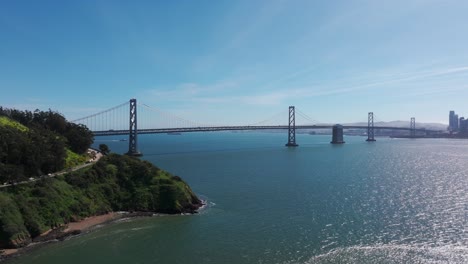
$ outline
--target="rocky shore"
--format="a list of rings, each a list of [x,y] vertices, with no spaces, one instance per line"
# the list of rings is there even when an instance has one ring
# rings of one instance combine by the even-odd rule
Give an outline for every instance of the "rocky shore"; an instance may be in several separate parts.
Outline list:
[[[13,249],[0,249],[0,262],[19,256],[28,251],[49,243],[63,241],[67,238],[89,232],[97,226],[111,223],[124,218],[146,217],[168,215],[166,214],[159,214],[152,212],[111,212],[107,214],[89,217],[76,222],[72,222],[54,229],[49,230],[32,240],[32,243],[24,247]],[[194,214],[198,213],[198,209],[204,208],[206,204],[203,200],[198,208],[190,212],[182,214]]]

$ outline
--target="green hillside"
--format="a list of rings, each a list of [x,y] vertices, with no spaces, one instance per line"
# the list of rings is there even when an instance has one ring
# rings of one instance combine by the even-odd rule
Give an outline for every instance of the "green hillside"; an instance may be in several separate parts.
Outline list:
[[[202,204],[188,185],[178,177],[161,170],[149,163],[133,157],[111,154],[90,167],[55,178],[45,178],[34,183],[16,186],[0,191],[0,248],[14,248],[24,246],[30,243],[33,238],[52,228],[90,216],[102,214],[113,211],[132,211],[170,213],[194,212]]]
[[[5,116],[0,116],[0,126],[7,126],[18,130],[22,132],[26,132],[30,130],[25,126]]]
[[[27,245],[43,232],[83,218],[113,211],[130,211],[164,213],[176,213],[193,212],[201,206],[201,202],[182,179],[159,169],[148,162],[132,157],[113,154],[104,157],[91,166],[56,177],[41,177],[36,181],[29,181],[28,177],[34,177],[71,168],[84,163],[88,159],[86,152],[93,141],[93,135],[86,127],[67,122],[63,116],[50,110],[46,112],[37,111],[31,112],[0,108],[0,182],[23,183],[0,188],[0,248],[15,248]]]
[[[87,150],[93,142],[93,134],[84,126],[68,122],[61,114],[51,111],[21,111],[14,109],[7,109],[0,107],[0,183],[9,182],[13,183],[26,180],[31,177],[36,177],[50,173],[58,172],[79,162],[84,159]]]

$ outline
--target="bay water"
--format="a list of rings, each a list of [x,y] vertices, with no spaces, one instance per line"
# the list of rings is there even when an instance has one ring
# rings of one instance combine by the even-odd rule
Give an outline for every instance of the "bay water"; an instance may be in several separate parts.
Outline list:
[[[207,200],[208,206],[198,214],[182,216],[164,216],[128,219],[97,228],[91,232],[32,250],[8,263],[200,263],[468,263],[468,140],[430,139],[399,139],[377,138],[377,142],[365,142],[365,138],[345,136],[346,145],[332,145],[330,136],[297,134],[298,148],[286,148],[287,133],[226,132],[176,134],[139,135],[139,150],[145,154],[142,158],[171,173],[182,177],[200,197]],[[119,141],[126,137],[110,136],[96,138],[95,145],[107,144],[113,152],[122,153],[128,150],[128,141]]]

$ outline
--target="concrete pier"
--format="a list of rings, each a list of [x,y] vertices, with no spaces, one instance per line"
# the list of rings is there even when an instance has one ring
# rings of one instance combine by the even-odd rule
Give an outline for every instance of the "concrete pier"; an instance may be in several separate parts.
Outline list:
[[[336,144],[342,144],[346,142],[343,139],[343,126],[338,124],[337,124],[333,126],[332,131],[332,141],[329,143]]]

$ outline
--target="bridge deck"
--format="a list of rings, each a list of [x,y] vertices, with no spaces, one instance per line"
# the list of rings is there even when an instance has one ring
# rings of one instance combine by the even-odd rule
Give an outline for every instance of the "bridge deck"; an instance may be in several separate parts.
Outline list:
[[[217,127],[197,127],[175,128],[168,128],[146,129],[138,129],[138,134],[150,134],[173,133],[200,132],[228,131],[256,130],[287,130],[289,126],[221,126]],[[105,131],[93,131],[94,136],[117,135],[125,135],[129,134],[129,130],[109,130]],[[297,129],[331,129],[334,125],[303,125],[294,127]],[[385,126],[379,127],[375,126],[374,129],[394,130],[407,131],[411,131],[411,128],[399,127],[389,127]],[[367,129],[367,126],[343,126],[343,129]],[[437,133],[442,131],[430,130],[422,129],[415,129],[415,131],[420,132],[433,132]]]

